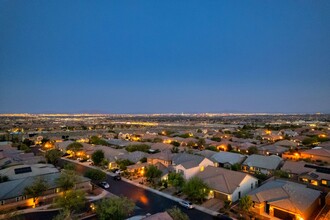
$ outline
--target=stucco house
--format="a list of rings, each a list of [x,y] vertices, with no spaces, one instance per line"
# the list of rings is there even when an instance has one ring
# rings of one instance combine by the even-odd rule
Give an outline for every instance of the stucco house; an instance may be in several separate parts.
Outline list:
[[[210,166],[214,166],[214,164],[211,160],[201,156],[191,154],[183,153],[178,153],[180,154],[175,154],[172,159],[172,165],[174,169],[177,173],[182,173],[185,179],[189,179],[195,175],[199,172],[205,169],[205,167]]]
[[[308,188],[304,185],[288,181],[278,179],[276,180],[270,181],[249,193],[253,203],[251,210],[256,213],[265,215],[269,215],[270,218],[275,217],[281,219],[288,219],[297,220],[309,219],[309,218],[317,208],[320,204],[320,197],[321,193],[320,191]]]
[[[275,155],[267,156],[266,156],[254,154],[248,157],[242,164],[242,170],[246,172],[252,173],[256,173],[259,172],[268,175],[270,174],[279,167],[283,159]]]
[[[198,172],[197,177],[201,178],[204,182],[208,184],[211,189],[210,193],[212,197],[218,198],[224,200],[228,200],[234,202],[238,200],[249,192],[258,187],[258,179],[248,174],[240,172],[230,170],[223,168],[215,167],[211,166],[207,166],[203,171]]]

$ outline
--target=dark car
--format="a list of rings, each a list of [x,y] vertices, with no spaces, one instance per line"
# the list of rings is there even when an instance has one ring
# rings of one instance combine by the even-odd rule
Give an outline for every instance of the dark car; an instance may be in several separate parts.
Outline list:
[[[112,177],[114,178],[113,179],[118,181],[121,180],[121,176],[120,175],[116,175]]]

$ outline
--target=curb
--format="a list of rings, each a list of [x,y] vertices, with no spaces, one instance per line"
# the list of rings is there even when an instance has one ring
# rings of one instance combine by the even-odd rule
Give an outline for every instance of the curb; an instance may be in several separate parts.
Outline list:
[[[181,199],[154,189],[140,184],[130,180],[122,177],[122,181],[124,181],[131,184],[144,189],[152,192],[159,195],[177,202],[181,201]],[[96,169],[100,170],[106,173],[108,175],[113,176],[116,175],[108,171],[105,171],[97,167],[85,164],[72,160],[65,158],[61,158],[64,160],[81,165],[89,168]],[[213,211],[211,210],[198,205],[194,204],[195,209],[196,209],[203,212],[213,216],[220,214],[219,212]]]

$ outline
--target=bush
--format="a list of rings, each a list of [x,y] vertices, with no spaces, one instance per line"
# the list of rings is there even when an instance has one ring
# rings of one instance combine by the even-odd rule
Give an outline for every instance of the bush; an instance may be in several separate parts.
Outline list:
[[[140,162],[143,163],[147,162],[147,158],[145,157],[144,157],[140,159]]]
[[[122,170],[126,170],[127,168],[127,166],[135,164],[133,162],[127,159],[123,159],[125,160],[117,160],[116,162],[120,169]]]
[[[150,146],[145,144],[137,144],[135,145],[130,145],[126,147],[126,151],[130,152],[139,151],[145,152],[147,153],[150,148]]]
[[[91,170],[87,170],[84,175],[86,177],[91,179],[92,180],[97,181],[101,181],[106,179],[106,174],[103,172],[99,170],[93,169],[89,169]]]
[[[109,145],[108,142],[103,139],[102,139],[97,136],[92,136],[90,139],[89,143],[91,144],[100,145],[108,146]]]

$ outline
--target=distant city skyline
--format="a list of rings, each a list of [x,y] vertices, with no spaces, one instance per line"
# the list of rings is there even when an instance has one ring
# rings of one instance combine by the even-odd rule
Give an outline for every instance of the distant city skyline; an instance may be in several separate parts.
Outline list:
[[[61,0],[1,1],[0,8],[0,113],[193,113],[330,113],[330,0],[312,1],[168,1],[164,2],[148,0],[142,2],[130,1],[100,1],[96,3],[89,1],[69,2]]]

